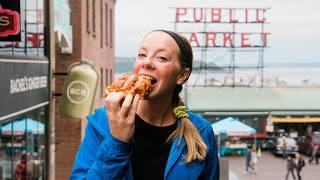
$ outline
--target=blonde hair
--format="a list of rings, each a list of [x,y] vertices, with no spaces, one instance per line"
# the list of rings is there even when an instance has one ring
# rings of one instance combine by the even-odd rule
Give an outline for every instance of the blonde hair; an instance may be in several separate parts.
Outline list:
[[[189,163],[195,160],[204,161],[207,153],[207,147],[196,128],[190,120],[186,108],[181,100],[180,96],[178,106],[174,109],[174,113],[177,118],[180,118],[181,121],[177,129],[169,136],[167,141],[172,143],[174,139],[179,138],[178,147],[183,137],[185,139],[187,146],[187,154],[185,158],[185,163]]]

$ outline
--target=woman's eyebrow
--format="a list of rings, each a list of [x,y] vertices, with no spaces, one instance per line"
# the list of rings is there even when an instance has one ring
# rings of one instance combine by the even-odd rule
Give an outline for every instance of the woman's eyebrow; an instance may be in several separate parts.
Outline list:
[[[158,50],[157,48],[155,52],[157,53],[161,52],[165,52],[169,54],[172,53],[165,48],[159,48]],[[139,50],[143,50],[148,51],[148,48],[147,48],[143,46],[139,48]]]
[[[173,53],[168,50],[164,48],[159,48],[161,49],[157,49],[158,54],[160,52],[166,52],[169,56],[171,53]]]
[[[145,47],[140,47],[139,50],[143,50],[147,51],[147,48]]]
[[[158,51],[162,51],[169,52],[167,49],[163,48],[159,48]]]

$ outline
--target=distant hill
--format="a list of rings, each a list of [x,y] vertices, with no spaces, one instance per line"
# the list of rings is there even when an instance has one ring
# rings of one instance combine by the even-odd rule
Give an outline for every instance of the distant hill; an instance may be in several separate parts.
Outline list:
[[[133,68],[133,64],[134,64],[135,57],[116,57],[116,61],[115,66],[116,70],[116,74],[124,74],[132,72]],[[193,63],[193,71],[197,71],[205,66],[205,65],[198,60],[195,60]],[[210,69],[220,69],[217,65],[213,63],[210,63],[206,66]]]
[[[283,63],[285,62],[279,63],[273,62],[271,63],[265,63],[264,74],[263,72],[264,80],[264,86],[268,87],[299,86],[320,86],[320,72],[319,70],[320,66],[320,62],[300,63]],[[206,65],[199,60],[194,60],[193,65],[193,73],[188,81],[190,84],[194,84],[201,85],[206,83],[207,85],[211,83],[212,86],[221,86],[230,84],[229,80],[230,76],[230,69],[228,70],[227,66],[220,66],[212,62],[210,62]],[[235,77],[236,83],[242,83],[241,85],[259,86],[259,81],[260,76],[255,73],[252,73],[252,69],[245,69],[238,69]],[[135,57],[116,57],[115,68],[115,79],[124,74],[132,73]],[[199,70],[206,68],[204,67],[208,68],[208,73]],[[240,64],[243,66],[252,66],[252,64]]]
[[[132,72],[133,68],[133,65],[135,57],[116,57],[115,67],[116,71],[115,70],[116,74],[124,74]]]

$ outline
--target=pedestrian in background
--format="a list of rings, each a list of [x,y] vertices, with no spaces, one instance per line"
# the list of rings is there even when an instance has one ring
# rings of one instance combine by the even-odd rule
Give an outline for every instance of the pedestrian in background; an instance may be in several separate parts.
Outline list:
[[[282,142],[283,154],[283,158],[286,158],[287,154],[287,138],[285,133],[282,138]]]
[[[254,145],[251,149],[251,153],[249,154],[251,154],[250,163],[252,170],[253,173],[257,173],[257,169],[258,159],[256,151],[256,147]]]
[[[305,162],[301,155],[298,153],[296,153],[295,157],[295,161],[296,171],[298,178],[298,180],[301,180],[302,179],[300,174],[302,170],[302,169],[305,165]]]
[[[319,164],[319,157],[317,153],[318,151],[318,145],[315,143],[313,143],[312,147],[312,151],[311,156],[309,160],[309,163],[312,163],[315,158],[316,165],[317,164]]]
[[[287,171],[286,178],[284,179],[288,180],[288,179],[290,172],[294,180],[296,179],[294,172],[295,167],[295,163],[291,155],[288,155],[287,158]]]
[[[133,74],[148,76],[152,79],[152,90],[145,99],[140,99],[139,95],[126,94],[122,92],[112,92],[106,96],[106,106],[95,110],[94,114],[87,117],[88,121],[84,138],[78,150],[75,160],[70,179],[114,179],[129,180],[136,179],[140,180],[147,179],[157,180],[170,179],[192,179],[219,180],[219,163],[216,143],[211,124],[203,118],[187,109],[179,95],[192,70],[193,52],[188,40],[175,32],[163,30],[157,30],[149,33],[142,39],[133,68]]]
[[[26,180],[27,178],[27,154],[24,152],[23,152],[20,159],[17,164],[15,168],[14,176],[16,180]]]
[[[244,174],[245,174],[252,171],[251,160],[251,149],[248,145],[245,159],[245,169]]]

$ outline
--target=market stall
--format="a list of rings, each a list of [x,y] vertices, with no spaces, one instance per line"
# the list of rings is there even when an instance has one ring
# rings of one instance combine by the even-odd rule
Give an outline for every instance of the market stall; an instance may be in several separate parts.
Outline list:
[[[247,150],[247,144],[241,142],[237,136],[241,136],[255,134],[256,130],[253,128],[245,124],[234,118],[230,117],[229,117],[212,124],[212,127],[214,132],[218,137],[218,142],[219,152],[220,156],[225,156],[225,154],[236,152],[243,155],[246,154]],[[229,138],[232,137],[234,138]]]

